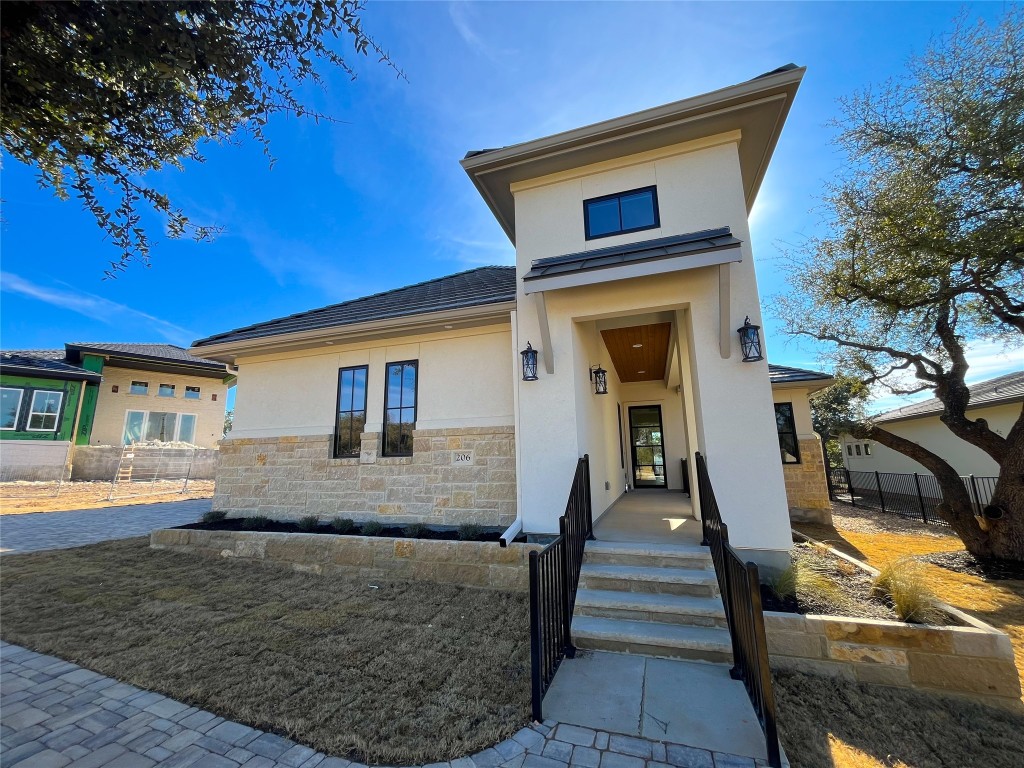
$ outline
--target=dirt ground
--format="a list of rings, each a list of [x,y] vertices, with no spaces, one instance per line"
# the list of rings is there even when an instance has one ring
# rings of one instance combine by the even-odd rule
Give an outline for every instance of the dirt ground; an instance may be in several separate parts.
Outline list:
[[[303,574],[289,569],[154,550],[141,538],[48,552],[0,556],[3,639],[61,658],[260,729],[278,732],[321,751],[371,764],[415,765],[469,755],[502,740],[529,720],[530,650],[526,594],[429,583],[361,579],[352,576]]]
[[[54,496],[55,485],[36,483],[16,482],[0,483],[0,515],[74,510],[213,497],[214,484],[212,480],[189,481],[188,492],[181,494],[182,480],[118,485],[113,502],[107,500],[111,487],[110,481],[79,481],[63,483],[58,496]]]
[[[960,539],[946,529],[891,517],[875,511],[856,509],[844,504],[833,504],[833,527],[810,524],[796,524],[793,528],[820,541],[824,541],[839,550],[879,568],[893,560],[910,555],[964,550]],[[1024,688],[1024,580],[985,581],[976,576],[957,573],[932,564],[923,564],[931,585],[939,599],[971,614],[1007,633],[1013,644],[1017,669]],[[898,525],[899,533],[891,530]]]

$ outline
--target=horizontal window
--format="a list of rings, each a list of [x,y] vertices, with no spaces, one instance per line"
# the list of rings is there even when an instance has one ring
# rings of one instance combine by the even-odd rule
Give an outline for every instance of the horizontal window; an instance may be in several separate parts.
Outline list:
[[[63,398],[63,392],[36,390],[33,394],[28,418],[27,431],[56,431],[58,427],[58,420]]]
[[[127,411],[122,442],[126,444],[141,442],[194,442],[197,417],[193,414],[182,414],[166,412]]]
[[[175,385],[171,384],[160,384],[158,388],[158,396],[163,397],[175,397]]]
[[[201,392],[200,387],[186,386],[184,394],[184,399],[192,399],[196,400],[200,399]]]
[[[20,412],[24,390],[20,388],[5,388],[0,389],[0,429],[7,430],[12,430],[16,429],[18,417]]]
[[[584,217],[586,240],[655,228],[660,226],[656,187],[655,186],[584,200]]]
[[[137,395],[148,395],[148,382],[142,381],[132,381],[130,387],[130,394]]]

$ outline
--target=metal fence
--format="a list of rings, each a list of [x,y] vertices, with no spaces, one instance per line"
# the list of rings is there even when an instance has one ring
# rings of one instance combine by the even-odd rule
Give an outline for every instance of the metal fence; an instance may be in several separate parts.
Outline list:
[[[938,515],[935,508],[942,502],[943,494],[935,476],[918,474],[853,471],[841,467],[830,471],[828,476],[830,496],[834,500],[847,502],[854,506],[874,509],[906,518],[919,519],[925,523],[946,526],[947,522]],[[968,475],[961,478],[974,506],[975,514],[981,516],[983,508],[990,503],[998,478],[994,477]]]
[[[571,622],[586,540],[593,538],[593,528],[589,473],[589,454],[578,460],[564,515],[559,518],[559,536],[540,551],[531,551],[529,556],[531,647],[532,714],[535,720],[542,721],[542,700],[563,658],[576,655],[571,636]]]
[[[170,448],[158,446],[144,446],[132,444],[124,446],[118,466],[111,483],[107,501],[171,492],[186,493],[191,476],[196,452],[194,448]],[[180,489],[175,487],[177,482],[181,483]]]
[[[765,737],[768,764],[774,768],[781,767],[781,752],[778,739],[777,716],[764,623],[758,567],[752,562],[744,562],[729,542],[728,527],[722,520],[704,457],[698,452],[695,459],[704,545],[710,548],[732,642],[734,665],[730,673],[732,677],[743,682]]]

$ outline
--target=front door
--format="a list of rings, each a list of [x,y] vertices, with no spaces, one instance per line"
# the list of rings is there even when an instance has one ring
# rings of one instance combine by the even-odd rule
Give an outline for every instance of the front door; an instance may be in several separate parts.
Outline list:
[[[651,406],[634,406],[629,408],[629,418],[634,487],[666,487],[665,461],[661,409],[659,405]]]

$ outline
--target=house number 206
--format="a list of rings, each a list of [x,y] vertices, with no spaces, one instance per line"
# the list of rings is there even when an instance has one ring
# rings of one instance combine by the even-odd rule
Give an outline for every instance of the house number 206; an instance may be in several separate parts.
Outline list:
[[[471,464],[473,460],[473,454],[471,453],[461,452],[463,453],[454,453],[454,464]]]

